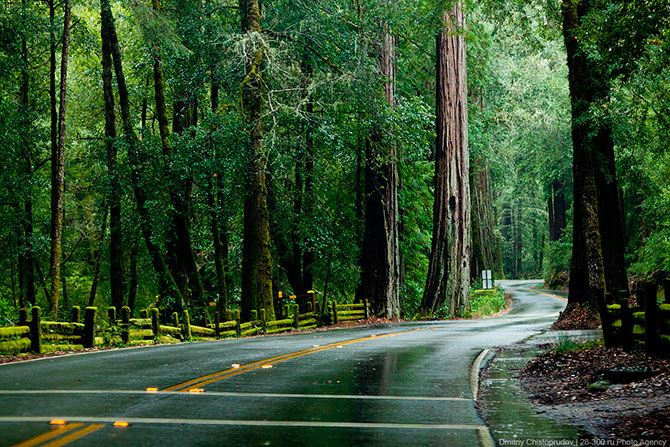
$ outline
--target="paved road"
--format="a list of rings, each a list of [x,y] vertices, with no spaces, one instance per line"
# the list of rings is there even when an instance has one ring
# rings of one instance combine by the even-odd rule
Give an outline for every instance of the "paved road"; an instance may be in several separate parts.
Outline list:
[[[0,446],[19,445],[64,446],[115,445],[250,445],[333,446],[356,445],[461,446],[490,445],[490,436],[474,407],[470,370],[482,350],[519,341],[549,326],[566,303],[554,297],[525,291],[530,282],[503,282],[514,295],[513,311],[503,317],[474,321],[408,323],[303,334],[137,348],[68,356],[0,366]],[[52,427],[50,420],[63,418],[65,425]],[[130,423],[128,427],[114,427],[116,420]]]

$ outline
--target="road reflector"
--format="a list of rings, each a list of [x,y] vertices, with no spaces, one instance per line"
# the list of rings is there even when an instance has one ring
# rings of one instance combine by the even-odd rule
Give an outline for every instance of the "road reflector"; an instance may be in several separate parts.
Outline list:
[[[262,369],[269,369],[273,368],[273,365],[269,364],[266,364],[261,366]]]
[[[240,364],[231,364],[231,367],[235,369],[240,368]]]
[[[370,335],[370,338],[375,338],[376,336],[377,335],[374,334]]]
[[[128,427],[130,424],[128,422],[124,421],[115,421],[113,424],[114,427]]]
[[[204,392],[204,389],[200,388],[194,388],[189,390],[189,393],[200,393]]]
[[[66,423],[66,421],[61,419],[54,419],[50,421],[50,425],[65,425]]]
[[[314,347],[312,348],[317,348],[321,346],[317,344],[316,344],[312,346]]]
[[[150,388],[146,388],[146,392],[153,393],[158,392],[158,388],[156,387],[148,387]]]
[[[338,346],[335,347],[337,348],[343,348],[343,346],[342,345],[338,345]]]

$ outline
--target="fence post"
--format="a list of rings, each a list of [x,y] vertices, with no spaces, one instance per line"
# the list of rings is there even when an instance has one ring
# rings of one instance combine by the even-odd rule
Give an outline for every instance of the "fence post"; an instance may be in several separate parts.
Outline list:
[[[370,314],[369,313],[369,302],[366,298],[364,301],[364,315],[366,320],[369,319]]]
[[[160,336],[160,320],[159,309],[155,307],[151,309],[152,325],[152,330],[155,338]]]
[[[239,309],[236,309],[235,311],[236,331],[239,337],[241,334],[241,320],[240,322],[241,317],[241,313]]]
[[[85,348],[89,348],[94,347],[95,343],[95,332],[97,312],[97,307],[86,307],[85,311],[84,320],[85,327],[84,330],[83,344]]]
[[[174,327],[179,328],[179,315],[176,311],[172,313],[172,322]]]
[[[189,311],[185,309],[183,312],[182,334],[182,336],[183,340],[187,340],[191,338],[192,334],[191,333],[190,320]]]
[[[299,326],[299,305],[294,303],[293,308],[294,313],[293,317],[294,321],[293,324],[295,329],[297,329]]]
[[[311,302],[312,309],[316,309],[315,294],[314,290],[309,290],[307,291],[308,297],[309,302]],[[314,310],[310,311],[311,312]]]
[[[112,306],[107,308],[108,320],[110,324],[116,325],[116,308]]]
[[[216,339],[219,339],[220,337],[220,326],[219,328],[220,320],[220,313],[217,309],[217,311],[215,311],[215,335]]]
[[[332,302],[333,324],[337,324],[338,322],[337,307],[337,303],[334,299]]]
[[[80,306],[74,306],[72,307],[71,318],[71,322],[76,323],[80,323],[80,318],[81,310]]]
[[[128,344],[130,340],[130,308],[127,306],[123,306],[121,309],[121,337],[123,343]]]
[[[283,313],[283,318],[289,318],[290,314],[290,306],[289,304],[285,304],[282,311]]]
[[[254,309],[255,310],[251,310],[251,321],[257,321],[258,319],[258,311]]]
[[[658,326],[658,316],[657,291],[657,284],[649,282],[644,284],[645,318],[645,337],[646,351],[651,354],[658,352],[659,341]]]
[[[311,302],[307,302],[309,303],[306,303],[307,309],[306,308],[307,313],[313,313],[313,304]]]
[[[265,309],[260,309],[260,319],[263,331],[265,332],[266,330],[266,313]]]
[[[19,326],[27,326],[28,324],[28,312],[26,308],[21,308],[19,311]]]
[[[40,354],[42,349],[41,313],[41,308],[37,306],[32,308],[32,320],[30,325],[31,331],[31,350],[36,353]]]

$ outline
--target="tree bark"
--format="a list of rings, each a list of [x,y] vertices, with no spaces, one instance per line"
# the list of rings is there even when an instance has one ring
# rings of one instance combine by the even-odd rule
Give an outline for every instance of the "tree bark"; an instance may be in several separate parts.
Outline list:
[[[58,118],[58,140],[55,151],[52,151],[51,162],[51,245],[50,255],[51,289],[49,304],[52,317],[56,320],[58,311],[61,282],[61,267],[63,216],[64,174],[65,154],[66,119],[67,71],[68,63],[70,18],[71,14],[69,0],[65,0],[64,7],[64,22],[60,74],[60,98]]]
[[[471,227],[473,245],[472,253],[471,278],[477,278],[482,270],[491,270],[498,279],[502,270],[502,261],[498,254],[500,250],[500,238],[495,234],[496,223],[492,193],[490,185],[490,172],[488,164],[483,160],[476,160],[476,171],[472,173],[471,200],[472,204]]]
[[[558,241],[561,237],[567,223],[566,212],[567,208],[565,194],[565,185],[559,181],[553,181],[550,187],[550,195],[548,201],[549,224],[550,228],[550,242]]]
[[[390,318],[399,316],[399,271],[398,206],[397,191],[398,187],[397,154],[396,146],[391,141],[383,141],[384,129],[377,127],[371,131],[370,137],[366,139],[365,193],[365,223],[361,256],[361,275],[360,284],[356,292],[356,301],[369,300],[373,313]],[[384,96],[389,108],[395,108],[395,50],[392,36],[389,31],[388,24],[384,24],[379,52],[380,73],[384,80]]]
[[[581,48],[576,33],[580,24],[581,19],[590,8],[590,1],[586,0],[579,1],[563,0],[563,31],[567,52],[572,113],[573,165],[574,191],[573,246],[570,277],[568,305],[586,304],[595,310],[604,303],[604,276],[603,257],[598,212],[598,197],[594,151],[591,146],[593,142],[589,136],[592,130],[589,116],[589,108],[594,100],[594,74],[585,54]]]
[[[248,161],[246,180],[246,192],[244,202],[244,232],[242,270],[242,319],[249,319],[253,309],[265,309],[266,318],[273,319],[275,314],[273,305],[272,282],[272,262],[270,250],[269,220],[267,200],[268,193],[266,180],[267,158],[263,145],[263,87],[260,74],[265,58],[265,50],[259,43],[247,57],[245,65],[245,77],[242,82],[242,111],[249,134]],[[242,30],[250,40],[258,42],[253,36],[261,32],[260,21],[260,2],[256,0],[240,0],[240,9],[242,20]]]
[[[464,4],[457,1],[452,10],[444,13],[444,30],[437,38],[436,88],[437,92],[436,105],[435,196],[433,216],[433,237],[426,285],[420,309],[421,313],[435,314],[445,304],[451,315],[466,313],[470,307],[470,207],[467,96],[466,57],[465,40],[463,34],[465,27]]]

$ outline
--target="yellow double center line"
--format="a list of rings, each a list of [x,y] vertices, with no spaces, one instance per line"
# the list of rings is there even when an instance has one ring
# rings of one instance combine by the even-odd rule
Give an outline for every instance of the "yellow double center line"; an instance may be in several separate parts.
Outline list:
[[[404,334],[422,330],[425,329],[416,328],[411,330],[379,335],[375,335],[319,346],[315,346],[311,348],[266,359],[243,365],[207,375],[184,382],[164,389],[163,391],[175,391],[188,392],[209,384],[234,376],[261,368],[267,365],[271,365],[304,356],[331,349],[372,340]]]
[[[83,424],[81,423],[70,423],[72,424],[67,424],[50,431],[34,437],[13,446],[14,447],[31,447],[39,445],[42,447],[60,447],[75,441],[104,427],[104,425],[98,424],[87,425],[80,429]],[[69,432],[73,432],[58,439],[54,439]]]

